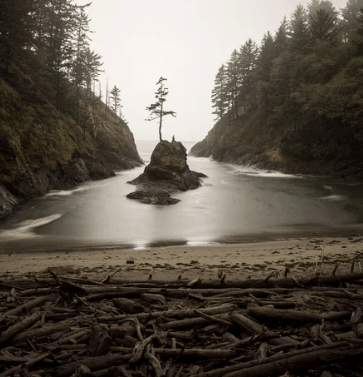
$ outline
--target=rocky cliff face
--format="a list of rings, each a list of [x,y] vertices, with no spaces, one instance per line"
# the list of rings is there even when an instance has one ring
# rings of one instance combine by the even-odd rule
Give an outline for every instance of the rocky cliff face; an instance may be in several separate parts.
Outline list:
[[[129,183],[134,184],[138,186],[137,190],[127,195],[128,198],[138,200],[143,203],[148,204],[159,204],[163,205],[172,204],[176,204],[179,200],[171,197],[170,194],[179,191],[185,191],[198,188],[201,184],[199,179],[206,176],[204,174],[191,171],[187,163],[187,156],[186,149],[182,143],[174,141],[170,143],[167,141],[161,141],[156,146],[152,154],[150,164],[146,166],[144,172],[138,177]]]
[[[192,147],[189,154],[198,157],[209,157],[217,161],[237,164],[269,170],[276,170],[286,173],[294,174],[298,173],[305,174],[323,174],[334,175],[338,177],[351,177],[355,179],[363,179],[363,164],[343,156],[343,146],[334,146],[334,153],[331,159],[322,158],[313,154],[315,149],[313,130],[305,130],[305,134],[296,141],[292,136],[296,134],[295,130],[291,132],[283,132],[278,128],[266,127],[261,116],[255,115],[233,119],[228,114],[217,122],[204,139]]]
[[[25,88],[23,92],[11,86],[11,81],[0,78],[0,220],[11,214],[16,204],[33,197],[43,195],[50,190],[68,188],[90,179],[102,179],[114,175],[114,170],[130,169],[143,163],[136,148],[133,136],[128,126],[121,119],[107,111],[103,103],[96,108],[92,108],[82,104],[82,109],[84,116],[81,124],[77,124],[73,118],[59,112],[43,98],[38,93],[35,84],[26,75],[16,74],[17,87]]]

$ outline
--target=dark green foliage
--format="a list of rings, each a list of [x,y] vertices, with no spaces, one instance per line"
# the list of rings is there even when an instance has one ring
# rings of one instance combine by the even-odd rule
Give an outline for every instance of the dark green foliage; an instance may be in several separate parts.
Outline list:
[[[359,162],[363,157],[363,129],[361,121],[363,114],[363,0],[348,0],[346,7],[338,13],[330,1],[312,0],[305,10],[300,4],[287,22],[285,18],[273,38],[269,32],[265,35],[259,47],[249,40],[238,51],[234,50],[227,64],[227,81],[217,80],[221,73],[217,74],[212,97],[213,106],[220,117],[216,125],[219,133],[225,127],[223,143],[231,142],[219,147],[218,159],[237,153],[231,151],[232,146],[242,153],[249,153],[246,149],[259,153],[270,150],[279,151],[287,157],[309,160],[315,159],[334,160],[345,159]],[[218,111],[217,101],[218,93],[227,92],[229,111]],[[232,123],[228,119],[236,119]]]
[[[6,68],[8,70],[10,66],[11,62],[19,61],[22,56],[23,49],[31,45],[31,23],[30,12],[32,8],[32,2],[29,0],[2,0],[0,3],[0,61]]]
[[[221,119],[228,110],[228,104],[226,87],[227,81],[227,74],[224,64],[219,69],[217,74],[215,78],[215,86],[212,92],[212,104],[215,109],[213,113],[217,115],[217,119]]]
[[[76,153],[88,155],[98,153],[102,149],[115,161],[114,165],[119,167],[122,153],[128,153],[131,159],[138,158],[132,135],[125,122],[114,114],[105,119],[105,115],[107,107],[93,91],[92,87],[100,75],[101,57],[89,48],[89,19],[85,11],[89,4],[84,6],[77,6],[73,0],[0,0],[0,138],[14,153],[18,159],[0,165],[0,181],[13,180],[15,176],[24,170],[35,171],[39,169],[54,170],[69,163]]]
[[[318,9],[315,15],[310,15],[310,29],[311,39],[314,41],[329,41],[331,42],[336,41],[336,38],[340,30],[337,26],[337,19],[335,15],[329,13],[323,9]]]
[[[291,18],[289,28],[289,35],[290,37],[289,46],[293,51],[299,52],[306,51],[308,46],[310,37],[308,23],[308,19],[306,11],[302,5],[299,5],[296,9]]]

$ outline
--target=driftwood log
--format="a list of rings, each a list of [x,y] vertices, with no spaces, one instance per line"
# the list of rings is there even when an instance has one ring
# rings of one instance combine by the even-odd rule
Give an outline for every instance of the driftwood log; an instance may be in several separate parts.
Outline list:
[[[224,275],[221,279],[204,281],[199,278],[192,280],[159,281],[155,280],[137,281],[116,280],[112,277],[87,279],[81,278],[73,279],[52,273],[50,278],[31,280],[24,278],[0,281],[0,376],[54,376],[59,377],[76,376],[100,377],[105,376],[158,376],[173,377],[200,376],[204,377],[263,376],[280,376],[290,372],[295,376],[345,375],[350,376],[363,376],[363,328],[362,319],[363,299],[362,274],[357,274],[275,279],[270,276],[265,279],[230,281]]]

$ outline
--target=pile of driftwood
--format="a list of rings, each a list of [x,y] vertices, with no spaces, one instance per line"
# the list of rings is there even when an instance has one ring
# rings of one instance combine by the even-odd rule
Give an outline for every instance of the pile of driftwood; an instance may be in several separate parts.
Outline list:
[[[180,278],[174,281],[133,281],[119,280],[109,277],[103,281],[89,278],[76,279],[58,276],[50,271],[50,278],[1,280],[0,285],[0,376],[90,376],[197,376],[201,377],[264,376],[363,376],[363,339],[362,314],[363,296],[361,288],[363,273],[352,273],[346,275],[316,276],[312,279],[288,277],[229,281],[225,276],[217,280],[184,280]]]

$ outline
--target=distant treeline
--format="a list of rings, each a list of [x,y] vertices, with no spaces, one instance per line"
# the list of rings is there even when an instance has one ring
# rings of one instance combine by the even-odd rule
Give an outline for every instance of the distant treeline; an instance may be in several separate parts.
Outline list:
[[[284,19],[277,31],[273,34],[266,32],[260,46],[250,39],[237,50],[233,51],[228,62],[220,67],[215,78],[215,84],[212,94],[213,113],[227,126],[237,129],[249,125],[250,131],[254,126],[257,133],[271,134],[275,138],[279,136],[279,145],[286,154],[299,158],[317,158],[332,159],[336,158],[357,159],[362,156],[363,140],[363,0],[349,0],[344,8],[337,10],[330,1],[311,0],[306,9],[300,4],[289,19]]]
[[[97,97],[95,87],[102,70],[101,56],[90,48],[91,32],[89,26],[90,19],[86,13],[86,9],[90,4],[83,6],[76,5],[73,0],[1,0],[0,5],[0,76],[8,80],[13,76],[15,67],[30,77],[43,97],[64,114],[72,116],[76,121],[80,123],[82,105],[94,106],[101,103],[102,97],[101,84],[97,85]],[[112,101],[110,105],[115,113],[120,109],[119,89],[114,86],[111,96],[107,86],[105,93],[105,101],[107,106]]]

